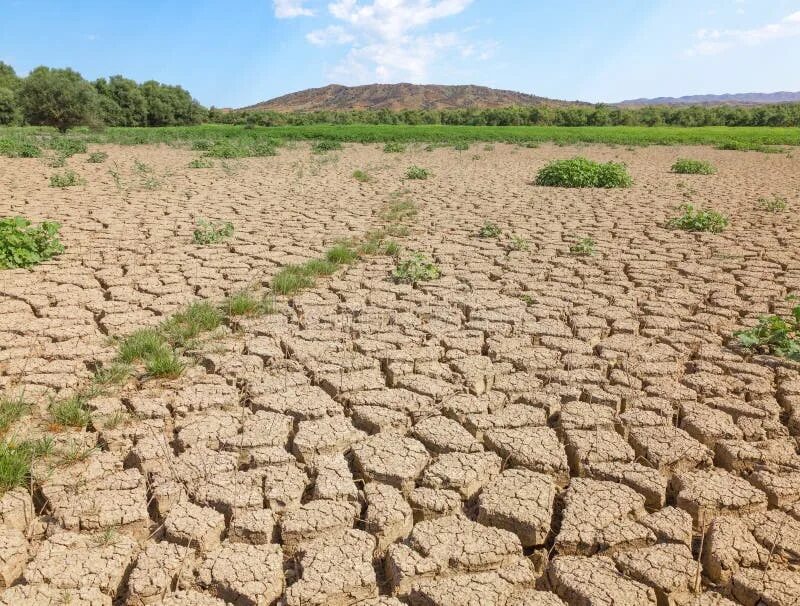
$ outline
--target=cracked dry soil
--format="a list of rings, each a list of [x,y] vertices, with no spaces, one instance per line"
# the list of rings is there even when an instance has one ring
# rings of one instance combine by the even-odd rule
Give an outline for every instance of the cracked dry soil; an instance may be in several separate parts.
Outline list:
[[[0,604],[7,605],[383,605],[443,606],[600,605],[800,605],[800,367],[768,358],[749,358],[730,344],[731,333],[800,290],[800,212],[771,214],[757,208],[758,197],[779,194],[798,204],[800,157],[702,148],[514,147],[421,150],[385,155],[378,146],[349,145],[339,154],[314,158],[303,143],[270,158],[240,160],[200,171],[185,168],[195,153],[165,146],[107,147],[109,164],[87,164],[81,154],[67,162],[88,184],[63,190],[48,187],[49,168],[37,160],[0,158],[0,214],[61,221],[65,254],[31,270],[4,271],[0,276],[0,394],[22,390],[35,408],[8,429],[6,440],[51,435],[58,466],[37,460],[30,485],[0,495]],[[130,381],[90,401],[91,421],[86,431],[54,430],[46,418],[48,397],[68,395],[88,383],[97,364],[115,356],[110,338],[156,323],[193,300],[219,298],[246,287],[264,287],[281,266],[320,256],[332,243],[382,226],[381,212],[399,190],[419,208],[404,248],[428,253],[442,269],[442,278],[411,287],[390,282],[391,258],[368,257],[277,306],[276,314],[244,320],[201,341],[193,364],[175,381]],[[628,190],[569,190],[534,187],[530,182],[546,160],[578,154],[627,162],[636,184]],[[663,223],[687,200],[728,213],[732,225],[720,235],[667,231]],[[191,243],[198,218],[232,221],[236,234],[226,243],[203,247]],[[667,171],[680,155],[708,159],[720,169],[714,176],[679,176]],[[133,159],[154,166],[160,187],[140,188]],[[598,242],[596,256],[572,257],[569,244],[586,235]],[[411,163],[433,171],[427,181],[402,181]],[[487,220],[504,229],[501,239],[476,237]],[[510,234],[527,239],[529,251],[510,250]],[[350,174],[366,169],[374,180],[359,184]]]

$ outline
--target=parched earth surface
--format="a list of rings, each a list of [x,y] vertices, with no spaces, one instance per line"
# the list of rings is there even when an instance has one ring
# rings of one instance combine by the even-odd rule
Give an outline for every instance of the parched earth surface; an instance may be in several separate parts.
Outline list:
[[[520,148],[504,145],[385,154],[376,146],[351,146],[328,156],[312,156],[303,144],[269,158],[228,161],[209,169],[187,169],[194,152],[170,147],[108,147],[106,164],[88,164],[80,154],[67,162],[88,184],[62,190],[47,186],[52,170],[39,160],[0,158],[0,214],[61,221],[65,254],[31,270],[0,273],[0,393],[11,398],[22,390],[35,409],[8,429],[6,441],[51,435],[54,452],[35,463],[31,485],[0,495],[0,605],[385,605],[442,606],[599,605],[800,605],[800,370],[797,365],[743,353],[730,335],[765,312],[787,312],[786,295],[800,292],[800,157],[691,148]],[[91,399],[91,423],[85,431],[62,430],[47,419],[48,402],[86,387],[97,365],[114,357],[112,338],[154,324],[193,301],[266,286],[281,266],[318,257],[335,241],[379,228],[388,203],[410,199],[419,209],[403,248],[427,253],[442,268],[441,278],[412,287],[390,281],[393,259],[368,256],[289,300],[278,298],[277,313],[236,323],[205,337],[181,378],[158,382],[141,376]],[[536,170],[551,158],[576,155],[627,162],[636,184],[628,190],[566,190],[532,186]],[[688,201],[729,214],[732,224],[723,234],[692,234],[663,228],[677,205]],[[235,236],[224,244],[197,246],[191,236],[198,218],[232,221]],[[679,176],[667,171],[680,155],[708,159],[720,169],[715,176]],[[790,212],[771,214],[757,207],[759,196],[788,197]],[[582,236],[596,240],[595,256],[573,257],[568,247]],[[411,163],[434,172],[426,182],[402,180]],[[479,238],[478,229],[489,220],[504,229],[502,238]],[[369,171],[374,180],[363,184],[350,177],[355,168]],[[528,250],[513,250],[511,234],[528,240]]]

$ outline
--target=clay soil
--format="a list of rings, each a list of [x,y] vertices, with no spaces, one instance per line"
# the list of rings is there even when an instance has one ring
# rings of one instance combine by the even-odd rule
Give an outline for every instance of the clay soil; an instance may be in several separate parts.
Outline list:
[[[787,312],[786,296],[800,291],[800,156],[681,147],[520,147],[505,145],[384,154],[381,146],[352,145],[320,157],[299,143],[273,157],[214,161],[214,168],[187,168],[197,152],[165,146],[96,147],[110,155],[106,163],[90,164],[82,154],[66,161],[87,183],[62,190],[48,186],[53,169],[40,160],[0,158],[0,215],[61,222],[65,254],[34,268],[0,272],[0,397],[22,393],[33,409],[5,432],[8,442],[50,436],[51,453],[34,464],[30,485],[0,495],[0,604],[385,605],[800,604],[800,368],[741,351],[730,336],[763,313]],[[87,388],[97,367],[115,357],[114,338],[157,323],[195,300],[215,301],[242,289],[265,289],[282,266],[321,256],[334,242],[384,226],[386,208],[404,198],[418,207],[402,248],[426,253],[441,268],[441,278],[413,286],[391,282],[392,258],[367,256],[292,298],[277,297],[276,313],[235,323],[205,337],[188,353],[184,375],[168,382],[137,376],[90,398],[91,423],[81,432],[53,425],[49,403]],[[627,163],[635,186],[621,190],[573,190],[533,186],[536,171],[550,159],[578,155]],[[727,213],[731,226],[720,235],[667,230],[665,222],[686,202]],[[232,221],[236,232],[228,242],[200,247],[191,238],[200,219]],[[678,156],[710,160],[719,170],[714,176],[675,175],[668,170]],[[789,199],[787,212],[767,213],[756,201],[773,195]],[[596,255],[572,256],[569,245],[586,236],[596,240]],[[411,164],[431,170],[428,180],[404,180]],[[503,229],[499,239],[477,236],[486,221]],[[356,168],[373,178],[361,184],[351,176]],[[527,241],[527,250],[514,250],[512,235]]]

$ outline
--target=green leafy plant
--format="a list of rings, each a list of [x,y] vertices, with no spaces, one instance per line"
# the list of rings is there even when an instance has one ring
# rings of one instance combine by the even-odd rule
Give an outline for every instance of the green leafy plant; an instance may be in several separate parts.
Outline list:
[[[338,141],[326,140],[322,140],[317,142],[312,145],[311,149],[312,153],[317,154],[323,154],[328,152],[342,149],[342,144]]]
[[[78,174],[71,170],[68,170],[62,173],[55,173],[50,176],[50,187],[65,188],[85,184],[85,182]]]
[[[773,196],[770,198],[761,197],[758,201],[758,207],[762,210],[773,213],[784,212],[788,206],[788,199],[777,196]]]
[[[415,284],[422,281],[428,281],[440,278],[441,272],[439,268],[423,254],[418,252],[398,262],[392,273],[393,279],[397,282]]]
[[[750,350],[786,358],[800,362],[800,304],[796,304],[792,309],[788,318],[784,318],[777,315],[762,316],[755,327],[733,333],[743,347]],[[790,297],[789,301],[797,302],[797,297]]]
[[[87,163],[102,163],[108,159],[108,153],[100,151],[98,152],[94,152],[90,153],[87,159]]]
[[[671,171],[678,174],[698,174],[709,175],[714,174],[717,170],[709,163],[710,162],[685,158],[680,158],[671,166]]]
[[[528,251],[530,247],[529,242],[523,237],[511,234],[510,248],[513,250],[518,251]]]
[[[70,157],[76,153],[87,153],[87,145],[85,141],[69,137],[59,136],[50,140],[49,144],[50,148],[56,151],[60,154],[66,157]]]
[[[46,221],[34,227],[29,220],[21,217],[0,218],[0,269],[28,267],[49,259],[63,252],[64,248],[59,239],[60,224],[54,222]]]
[[[362,170],[355,170],[352,175],[354,179],[360,182],[364,183],[368,182],[372,180],[371,176],[366,172]]]
[[[486,222],[480,229],[478,233],[479,237],[484,238],[499,238],[502,234],[502,230],[496,225],[490,222]]]
[[[406,179],[413,180],[425,180],[430,176],[430,172],[426,169],[416,166],[412,166],[407,169],[405,175]]]
[[[197,158],[189,162],[188,167],[190,168],[197,169],[212,168],[214,165],[213,161],[207,158]]]
[[[595,254],[596,250],[596,243],[591,237],[584,237],[571,245],[569,249],[570,253],[577,256],[591,256]]]
[[[535,184],[540,186],[578,188],[626,188],[632,186],[632,180],[624,164],[612,162],[600,163],[579,156],[569,159],[552,161],[538,171]]]
[[[386,153],[400,153],[405,152],[405,145],[399,142],[393,141],[388,141],[384,146],[383,151]]]
[[[234,232],[234,225],[230,222],[209,222],[200,218],[197,222],[196,228],[193,233],[193,240],[195,244],[204,245],[215,244],[224,241],[232,236]]]
[[[724,230],[728,226],[729,222],[728,218],[718,211],[706,209],[696,209],[690,204],[680,205],[679,209],[683,214],[668,221],[666,227],[673,229],[680,229],[688,231],[706,231],[714,233],[718,233]]]
[[[16,158],[39,158],[42,154],[41,149],[36,145],[30,142],[16,139],[6,139],[0,139],[0,156]]]

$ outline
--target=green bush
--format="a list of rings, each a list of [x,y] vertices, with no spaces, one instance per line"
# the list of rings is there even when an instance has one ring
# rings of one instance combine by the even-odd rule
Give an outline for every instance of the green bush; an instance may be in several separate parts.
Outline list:
[[[581,157],[575,157],[570,159],[552,161],[538,171],[535,183],[540,186],[578,188],[626,188],[632,186],[632,180],[624,164],[612,162],[600,163]]]
[[[50,140],[49,147],[66,157],[70,157],[76,153],[87,153],[87,146],[86,142],[81,140],[63,136],[59,137],[56,137]]]
[[[389,141],[384,146],[383,152],[388,153],[400,153],[405,152],[405,145],[399,142]]]
[[[27,158],[37,158],[41,156],[42,152],[40,148],[31,142],[5,138],[0,140],[0,156]]]
[[[430,172],[426,169],[416,166],[412,166],[407,169],[405,176],[406,178],[412,180],[425,180],[430,176]]]
[[[672,166],[670,170],[674,173],[681,174],[695,174],[710,175],[716,173],[716,170],[709,162],[705,161],[683,158],[679,158]]]
[[[234,225],[230,222],[210,222],[200,219],[197,223],[196,227],[193,233],[193,240],[195,244],[206,245],[218,243],[231,237],[234,232]]]
[[[65,188],[84,184],[85,182],[78,174],[71,170],[68,170],[62,173],[54,173],[50,178],[50,187]]]
[[[323,154],[329,151],[339,150],[342,149],[341,143],[337,141],[327,140],[323,140],[315,143],[311,146],[312,153],[317,154]]]
[[[788,318],[783,318],[776,315],[762,316],[755,327],[734,333],[743,347],[759,352],[786,358],[800,362],[800,304],[793,307]],[[796,297],[790,297],[790,301],[796,301]]]
[[[52,126],[63,132],[72,127],[97,122],[99,114],[99,99],[95,88],[78,73],[70,69],[52,69],[45,67],[37,67],[22,81],[18,94],[21,110],[27,122],[31,124]]]
[[[105,152],[99,151],[101,152],[94,152],[90,153],[87,162],[92,163],[101,163],[108,159],[108,154]]]
[[[678,207],[684,213],[677,217],[670,219],[667,223],[668,228],[690,231],[705,231],[714,233],[718,233],[722,231],[728,226],[729,222],[728,218],[718,211],[707,209],[695,209],[693,205],[688,204]]]
[[[0,219],[0,269],[28,267],[49,259],[63,252],[64,248],[59,239],[58,234],[60,227],[58,223],[46,221],[34,227],[30,221],[22,217],[8,217]]]
[[[422,253],[414,253],[413,255],[398,262],[391,275],[396,282],[415,284],[421,281],[427,281],[436,279],[440,277],[441,273],[440,269]]]

